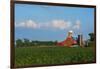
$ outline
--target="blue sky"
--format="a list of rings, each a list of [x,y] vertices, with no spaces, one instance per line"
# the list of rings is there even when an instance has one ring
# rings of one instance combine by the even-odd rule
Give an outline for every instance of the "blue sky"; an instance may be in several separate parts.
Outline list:
[[[71,7],[53,6],[41,5],[37,5],[21,4],[16,4],[15,7],[15,39],[19,39],[19,38],[21,39],[26,38],[32,40],[40,40],[47,41],[45,40],[51,41],[49,40],[55,41],[55,40],[59,41],[63,41],[65,38],[66,40],[66,38],[68,31],[72,30],[73,32],[73,36],[76,37],[79,33],[83,34],[84,39],[88,39],[89,38],[88,33],[93,32],[94,32],[94,8],[93,8]]]

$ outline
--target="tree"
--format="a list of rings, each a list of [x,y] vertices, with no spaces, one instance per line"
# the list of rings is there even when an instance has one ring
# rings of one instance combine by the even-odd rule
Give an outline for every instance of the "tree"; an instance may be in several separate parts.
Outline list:
[[[22,47],[23,45],[23,41],[21,39],[17,39],[16,42],[16,47]]]
[[[94,41],[94,37],[95,37],[94,33],[89,33],[90,39],[90,41]]]
[[[24,41],[24,46],[30,46],[30,41],[29,40],[25,38]]]

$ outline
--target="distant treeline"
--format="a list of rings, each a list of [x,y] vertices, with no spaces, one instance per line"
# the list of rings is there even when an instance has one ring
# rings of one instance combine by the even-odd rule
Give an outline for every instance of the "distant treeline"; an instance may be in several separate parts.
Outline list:
[[[25,39],[17,39],[17,40],[15,40],[15,45],[16,47],[29,47],[29,46],[55,46],[57,44],[57,41],[38,41],[38,40],[32,40],[31,41],[29,39],[26,39],[26,38]],[[95,36],[94,33],[90,33],[88,34],[91,37],[85,42],[88,43],[90,45],[91,44],[91,41],[93,43],[94,40],[95,40]],[[89,40],[89,41],[88,40]],[[90,44],[89,43],[90,43]]]
[[[17,47],[25,47],[29,46],[27,47],[32,46],[43,46],[43,45],[47,46],[51,46],[56,45],[57,41],[38,41],[36,40],[32,41],[34,40],[30,41],[29,39],[17,39],[15,45]]]

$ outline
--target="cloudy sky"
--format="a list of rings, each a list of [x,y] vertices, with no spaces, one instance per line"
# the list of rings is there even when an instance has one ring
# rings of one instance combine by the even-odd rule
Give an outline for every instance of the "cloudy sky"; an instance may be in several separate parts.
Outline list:
[[[54,6],[38,5],[16,4],[15,7],[15,39],[19,39],[19,38],[21,39],[26,38],[32,40],[45,40],[43,41],[47,40],[49,41],[51,40],[56,41],[54,40],[60,41],[64,40],[66,38],[68,31],[72,30],[73,32],[73,36],[75,37],[80,33],[82,33],[84,38],[84,39],[88,39],[89,37],[88,38],[88,33],[93,32],[94,32],[94,9],[92,8],[72,7],[68,7]]]

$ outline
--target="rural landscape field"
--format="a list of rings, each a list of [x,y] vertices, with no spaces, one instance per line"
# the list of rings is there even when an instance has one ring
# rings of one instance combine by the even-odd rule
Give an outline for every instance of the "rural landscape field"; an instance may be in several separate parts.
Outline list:
[[[91,46],[83,48],[79,47],[72,48],[57,46],[39,46],[25,47],[21,47],[15,48],[15,65],[16,67],[25,66],[34,65],[32,66],[39,65],[43,65],[58,64],[68,64],[83,63],[90,63],[95,62],[95,53],[94,46],[92,46],[93,44]]]
[[[14,66],[17,67],[21,67],[40,66],[56,65],[60,65],[64,64],[66,65],[73,64],[80,64],[91,63],[95,63],[96,61],[96,44],[95,39],[96,41],[96,36],[94,24],[95,20],[94,16],[95,8],[86,7],[70,6],[51,5],[35,4],[15,4],[14,15],[15,16],[14,20],[14,47],[15,51],[14,60]]]

